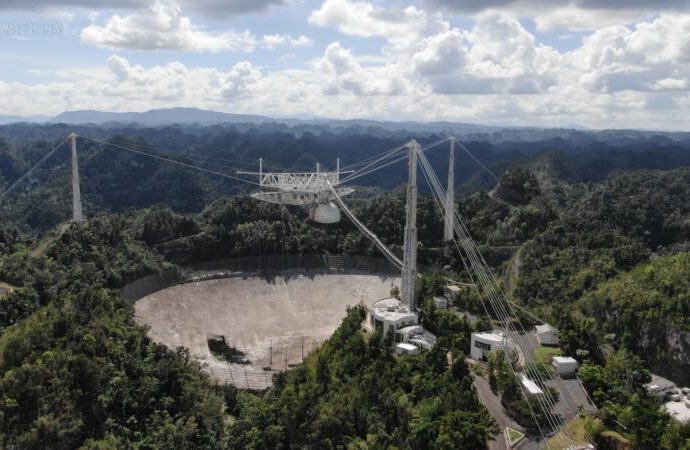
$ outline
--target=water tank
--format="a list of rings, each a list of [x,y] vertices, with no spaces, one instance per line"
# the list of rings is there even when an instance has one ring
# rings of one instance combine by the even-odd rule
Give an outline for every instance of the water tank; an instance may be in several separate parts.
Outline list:
[[[321,203],[315,206],[311,207],[309,215],[310,219],[318,223],[328,224],[335,223],[339,222],[341,218],[341,214],[339,208],[332,202],[327,203]]]

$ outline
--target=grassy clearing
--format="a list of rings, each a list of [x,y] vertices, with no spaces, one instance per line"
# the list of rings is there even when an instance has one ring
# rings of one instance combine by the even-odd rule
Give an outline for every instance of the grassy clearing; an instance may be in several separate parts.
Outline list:
[[[560,348],[556,347],[540,347],[535,349],[534,353],[535,359],[542,362],[546,364],[551,364],[551,359],[555,356],[560,356],[562,353]]]
[[[584,445],[588,444],[588,441],[586,437],[585,426],[586,419],[579,417],[575,417],[567,423],[565,427],[558,433],[550,438],[547,442],[547,448],[566,448],[573,443],[569,436],[573,436],[577,444]],[[564,431],[567,426],[568,436]]]

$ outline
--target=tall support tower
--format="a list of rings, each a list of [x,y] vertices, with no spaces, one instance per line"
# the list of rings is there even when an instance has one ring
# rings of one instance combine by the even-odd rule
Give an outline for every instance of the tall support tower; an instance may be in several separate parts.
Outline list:
[[[453,239],[454,203],[454,161],[455,139],[453,136],[450,141],[449,162],[447,188],[447,194],[445,208],[444,241],[449,241]]]
[[[81,199],[78,165],[78,160],[76,146],[76,141],[77,135],[73,132],[69,136],[71,147],[72,178],[72,189],[73,213],[72,222],[80,222],[84,221]]]
[[[416,224],[417,212],[417,184],[416,180],[417,168],[417,156],[420,148],[418,143],[413,139],[408,145],[408,168],[409,170],[408,177],[406,207],[406,221],[404,239],[404,247],[403,264],[401,276],[401,299],[404,305],[413,310],[416,305],[416,295],[415,285],[417,270],[416,271],[417,251],[417,228]]]

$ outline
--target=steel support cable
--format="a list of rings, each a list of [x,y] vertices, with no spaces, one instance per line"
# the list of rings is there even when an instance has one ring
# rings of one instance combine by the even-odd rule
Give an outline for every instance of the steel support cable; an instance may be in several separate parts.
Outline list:
[[[497,182],[500,182],[499,178],[487,167],[467,149],[467,147],[460,142],[456,140],[456,142],[460,147],[464,151],[482,168]]]
[[[442,211],[441,214],[445,215],[440,205],[439,201],[444,201],[445,192],[439,192],[441,185],[437,184],[430,180],[431,176],[427,173],[431,168],[427,161],[422,161],[423,172],[433,191],[435,201]],[[492,296],[488,296],[497,317],[503,322],[504,322],[511,318],[505,314],[499,307],[499,303],[495,303],[496,298]],[[491,286],[486,284],[484,278],[480,280],[482,289],[486,291],[491,290]],[[481,271],[475,270],[478,275],[482,275]],[[466,251],[466,254],[471,258],[471,254]],[[438,183],[438,179],[434,181]]]
[[[343,170],[347,169],[351,169],[359,165],[364,164],[376,158],[380,155],[388,152],[392,152],[401,148],[396,146],[396,148],[382,152],[378,154],[357,162],[342,167]],[[443,143],[453,139],[453,137],[449,137],[447,138],[424,146],[419,150],[423,151],[427,150],[427,149]]]
[[[515,315],[511,315],[506,309],[504,305],[504,301],[500,296],[496,296],[496,292],[493,286],[495,282],[487,284],[483,282],[489,282],[494,279],[490,275],[490,268],[487,272],[488,265],[483,268],[481,264],[477,266],[477,272],[484,275],[482,286],[494,293],[493,297],[496,301],[495,305],[496,313],[502,319],[507,322],[507,329],[517,334],[517,329],[511,324],[512,319]],[[422,165],[424,169],[431,172],[430,176],[435,182],[433,188],[439,191],[439,196],[443,201],[446,194],[431,167],[431,164],[423,157]],[[475,258],[479,255],[481,255],[467,231],[468,243],[472,243],[474,248],[470,247],[471,252],[467,253]],[[528,364],[526,372],[532,375],[537,380],[543,381],[537,372],[531,371]],[[524,352],[523,345],[516,339],[519,348]],[[547,393],[547,397],[550,397],[550,393]]]
[[[407,144],[404,144],[394,149],[389,151],[385,154],[358,170],[354,173],[342,179],[341,183],[349,181],[352,179],[359,177],[362,172],[370,169],[371,167],[381,163],[387,159],[392,157],[402,150],[406,148]],[[380,169],[381,167],[378,168],[374,170]]]
[[[157,159],[208,173],[230,179],[254,185],[260,186],[260,184],[249,180],[229,175],[219,172],[207,169],[190,164],[145,152],[124,146],[115,144],[102,140],[83,136],[79,136],[86,140],[98,143],[127,151]]]
[[[165,157],[177,156],[187,158],[195,162],[203,164],[213,164],[217,166],[235,171],[239,170],[236,166],[232,166],[225,164],[220,164],[216,161],[233,163],[253,168],[256,164],[245,163],[245,162],[207,156],[190,153],[186,153],[183,151],[163,150],[148,144],[141,144],[126,142],[120,142],[111,138],[107,142],[132,148],[143,151],[160,156]],[[201,160],[208,160],[206,161],[199,161]]]
[[[243,170],[253,169],[257,167],[259,164],[236,160],[209,156],[192,153],[185,153],[185,151],[167,150],[161,149],[149,144],[142,144],[126,142],[120,142],[111,138],[108,142],[120,145],[127,146],[142,150],[146,150],[158,152],[162,156],[178,155],[192,159],[205,159],[211,161],[218,161],[245,166]],[[271,169],[281,171],[290,171],[290,169],[272,166],[263,164],[264,169]],[[216,164],[223,167],[237,171],[239,167],[218,164],[215,162],[201,162],[205,164]],[[306,169],[299,168],[296,170],[305,171],[309,171]],[[194,161],[198,163],[202,161]]]
[[[491,315],[482,297],[482,295],[479,289],[479,284],[476,280],[467,262],[463,256],[461,249],[454,237],[453,238],[453,242],[460,256],[462,263],[466,270],[476,290],[483,308],[488,317]],[[425,167],[422,167],[422,173],[428,184],[431,188],[434,200],[443,217],[445,214],[444,209],[432,183]],[[537,425],[537,427],[542,438],[546,442],[546,436],[540,425],[536,415],[529,401],[527,404],[531,415]],[[523,397],[527,397],[525,390],[521,383],[518,383],[518,385]],[[516,380],[517,378],[517,374],[512,366],[509,362],[510,369]]]
[[[506,322],[506,328],[516,334],[517,334],[517,330],[508,319],[512,316],[508,312],[503,302],[509,302],[505,298],[502,302],[500,297],[497,297],[497,293],[495,287],[488,284],[489,278],[485,268],[477,270],[483,265],[487,268],[489,268],[480,252],[476,251],[476,247],[467,230],[463,233],[459,226],[454,226],[455,230],[459,237],[461,237],[469,243],[473,244],[475,251],[471,248],[467,248],[465,252],[474,264],[477,275],[480,276],[482,283],[481,282],[482,289],[487,292],[487,296],[491,302],[496,314],[502,322]],[[432,186],[433,189],[441,191],[437,194],[442,200],[445,196],[445,192],[440,184],[437,177],[433,171],[430,164],[426,158],[423,158],[422,164],[425,170],[430,170],[432,175],[429,176],[435,178],[436,186]],[[546,386],[545,382],[538,371],[528,365],[526,372],[536,379],[541,381],[544,386]],[[551,406],[558,410],[557,404],[548,391],[546,393],[546,399]],[[505,297],[500,288],[495,282],[495,280],[491,279],[503,296]],[[456,217],[455,223],[462,223],[462,218]],[[522,349],[523,345],[521,345],[519,340],[517,341],[518,347]],[[553,415],[557,422],[561,422],[554,413]],[[566,425],[564,434],[568,434],[568,428]],[[518,323],[523,330],[523,334],[525,331],[518,319]],[[566,401],[566,404],[572,415],[573,413]],[[479,261],[478,254],[483,263],[482,265]],[[429,180],[428,176],[426,180]],[[513,315],[516,316],[513,311]],[[463,259],[463,264],[465,263]],[[561,427],[556,427],[557,429]]]
[[[53,155],[62,145],[66,143],[69,138],[69,136],[63,140],[55,146],[46,154],[23,175],[13,182],[0,194],[0,205],[7,195],[11,192],[39,166]]]
[[[525,329],[520,321],[514,308],[521,308],[509,301],[499,284],[495,283],[495,279],[491,275],[491,269],[481,253],[478,250],[467,229],[457,211],[454,211],[455,221],[459,223],[464,228],[465,234],[470,240],[476,250],[476,256],[478,256],[487,275],[493,282],[498,292],[495,293],[499,300],[503,300],[499,304],[507,317],[515,317],[518,325],[523,334],[527,334]],[[535,379],[539,381],[545,386],[547,386],[546,382],[539,371],[534,367],[532,372],[536,375]],[[559,408],[557,402],[552,398],[551,393],[547,391],[547,395],[552,401],[556,407],[556,411],[560,412],[566,409]],[[563,403],[572,417],[575,417],[575,413],[567,402],[564,401]],[[570,426],[563,416],[563,421],[567,431]],[[433,175],[436,179],[444,195],[446,195],[436,176],[432,171]],[[426,161],[428,169],[431,169],[430,164]],[[513,327],[513,331],[517,333],[517,328]],[[529,364],[528,369],[530,368]]]
[[[327,180],[328,185],[337,203],[357,228],[371,240],[372,240],[375,245],[384,255],[397,269],[401,269],[403,265],[402,261],[394,255],[390,249],[370,230],[356,217],[339,196],[329,181]]]
[[[480,278],[482,289],[486,291],[493,307],[498,318],[505,323],[505,328],[517,335],[517,331],[512,324],[512,317],[507,311],[503,305],[502,299],[496,296],[496,292],[485,269],[481,265],[477,266],[477,254],[482,255],[476,249],[476,244],[474,244],[474,248],[470,247],[465,252],[470,258],[475,270]],[[443,200],[445,193],[430,165],[427,160],[422,162],[424,170],[431,170],[431,177],[435,179],[436,184],[432,188],[439,191],[439,196]],[[541,378],[537,372],[535,373],[528,364],[526,371],[529,374],[537,381]],[[549,393],[547,391],[547,404],[553,407],[556,406]],[[470,243],[474,243],[468,233],[462,237]],[[520,341],[516,339],[518,346],[523,353],[526,353]],[[542,378],[541,382],[545,385]]]
[[[407,154],[394,160],[387,162],[376,167],[371,168],[365,171],[365,168],[363,168],[349,176],[342,179],[339,183],[344,183],[369,174],[396,163],[407,159]],[[446,138],[446,139],[438,141],[420,148],[420,152],[423,152],[431,148],[441,144],[448,141],[453,138]],[[404,146],[394,150],[398,151],[405,147],[407,144]],[[395,154],[392,154],[386,157],[391,157]]]
[[[341,180],[340,180],[338,184],[342,184],[367,175],[374,172],[407,159],[407,155],[400,157],[393,160],[380,165],[367,171],[353,174]]]
[[[368,162],[378,158],[383,158],[386,154],[393,153],[405,147],[406,144],[401,145],[391,149],[385,150],[370,157],[364,159],[360,161],[341,167],[341,169],[345,170],[352,169],[357,166],[367,164]]]
[[[478,288],[480,283],[476,282],[475,278],[472,274],[472,271],[463,257],[460,247],[455,239],[453,239],[455,245],[461,257],[462,262],[475,285],[475,289],[480,293],[480,299],[485,312],[490,316],[489,312],[483,300]],[[547,439],[538,421],[530,403],[528,401],[528,408],[530,409],[530,413],[537,424],[542,438]],[[433,190],[435,190],[435,188],[430,181],[425,169],[424,168],[423,173]],[[443,209],[440,205],[438,197],[435,192],[434,198],[443,215]],[[492,307],[496,312],[496,306],[491,297],[487,296],[488,299]],[[524,397],[528,398],[521,383],[518,384],[518,385]],[[547,415],[547,422],[549,422],[549,426],[553,428],[555,423]],[[511,364],[509,364],[514,377],[517,379],[517,374]],[[545,404],[541,402],[539,407],[548,413],[548,409],[545,408]],[[506,320],[500,314],[496,313],[496,314],[503,323]],[[483,285],[481,289],[486,289]]]

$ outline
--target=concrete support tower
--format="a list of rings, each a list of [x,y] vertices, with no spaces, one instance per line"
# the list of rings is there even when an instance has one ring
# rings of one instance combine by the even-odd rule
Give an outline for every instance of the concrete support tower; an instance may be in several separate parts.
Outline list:
[[[72,222],[80,222],[84,221],[80,192],[80,187],[78,167],[78,160],[76,146],[76,139],[77,135],[72,132],[69,136],[71,147],[72,178],[72,189],[73,213]]]
[[[449,161],[447,189],[447,195],[445,207],[444,241],[449,241],[453,239],[454,205],[454,156],[455,138],[453,137],[450,141]]]
[[[408,153],[409,157],[408,166],[409,170],[408,177],[406,207],[406,221],[404,239],[404,255],[401,277],[401,299],[403,304],[414,310],[416,303],[416,295],[415,284],[417,272],[416,268],[417,254],[417,228],[416,224],[417,214],[417,185],[416,181],[417,167],[417,156],[420,148],[418,143],[413,139],[408,145]]]

